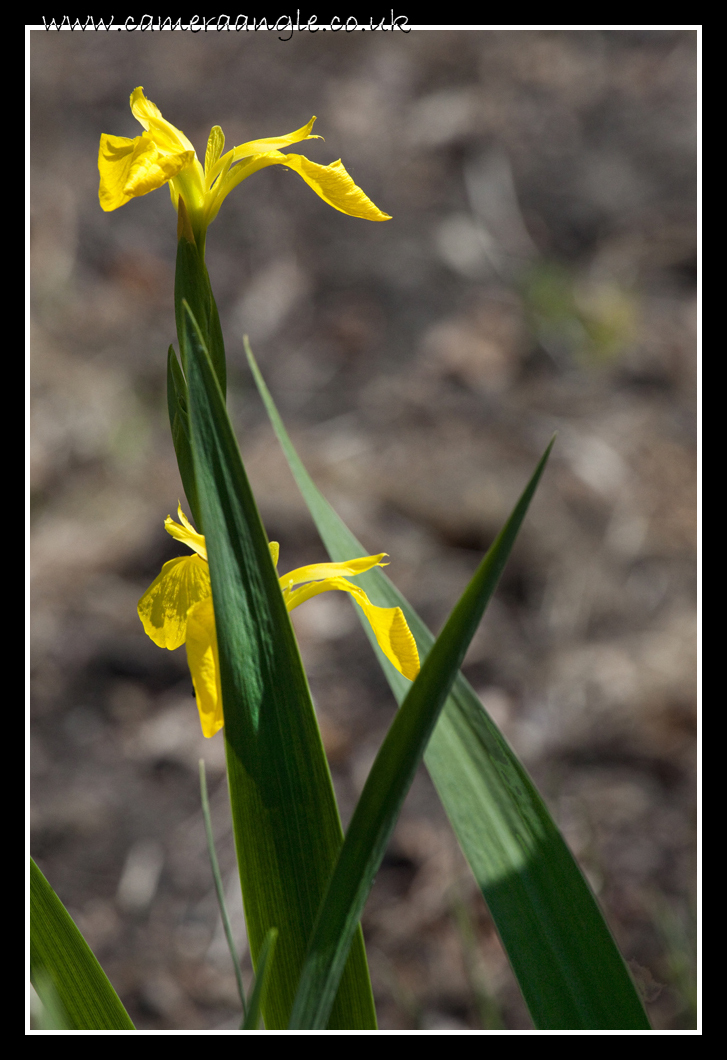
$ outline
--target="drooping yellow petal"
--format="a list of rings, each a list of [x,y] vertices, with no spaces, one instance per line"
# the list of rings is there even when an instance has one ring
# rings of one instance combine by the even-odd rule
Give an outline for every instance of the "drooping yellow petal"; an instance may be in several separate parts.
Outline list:
[[[211,595],[209,568],[207,562],[196,555],[175,558],[165,563],[160,574],[141,598],[138,605],[138,613],[147,634],[157,645],[172,650],[184,643],[187,633],[187,615],[190,607]]]
[[[368,556],[341,562],[328,562],[309,565],[295,569],[280,577],[280,585],[284,592],[291,589],[293,585],[336,577],[355,576],[364,572],[376,566],[386,566],[382,561],[387,554],[382,553],[374,556]]]
[[[178,512],[180,523],[176,523],[170,516],[166,517],[164,525],[167,532],[174,538],[180,541],[199,554],[203,559],[207,560],[207,554],[205,538],[195,530],[179,505]]]
[[[392,218],[380,210],[353,181],[340,160],[328,166],[320,166],[301,155],[287,154],[274,149],[245,159],[222,174],[211,192],[211,199],[207,207],[207,224],[215,218],[223,200],[239,183],[261,169],[273,165],[285,165],[297,172],[322,199],[336,209],[348,215],[376,221],[384,221]],[[218,166],[225,160],[221,159]]]
[[[348,592],[362,609],[370,624],[382,651],[397,669],[410,680],[414,680],[420,669],[419,659],[416,643],[400,607],[388,608],[372,604],[363,589],[341,577],[332,577],[323,581],[311,582],[291,592],[286,599],[286,606],[289,611],[311,597],[330,590],[338,590]]]
[[[194,686],[202,730],[205,737],[212,737],[224,725],[219,669],[219,660],[212,598],[208,597],[192,607],[187,616],[187,632],[186,647],[188,663]]]
[[[355,183],[339,160],[327,166],[317,164],[298,154],[286,154],[284,163],[300,175],[305,182],[328,204],[341,212],[348,215],[376,221],[384,221],[392,218],[381,211]]]

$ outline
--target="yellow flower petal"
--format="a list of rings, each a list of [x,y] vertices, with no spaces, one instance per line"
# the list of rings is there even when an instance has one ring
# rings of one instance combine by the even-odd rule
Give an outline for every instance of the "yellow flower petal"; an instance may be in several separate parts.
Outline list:
[[[138,605],[138,613],[147,634],[157,645],[172,650],[184,643],[187,635],[187,615],[191,606],[211,596],[209,569],[207,562],[196,555],[175,558],[165,563],[160,574],[141,598]]]
[[[310,132],[316,119],[315,115],[305,126],[289,134],[246,142],[221,156],[221,146],[217,154],[208,147],[205,166],[205,176],[207,192],[207,200],[205,206],[205,215],[207,224],[214,220],[225,197],[244,179],[259,169],[274,164],[280,164],[285,161],[279,150],[308,139],[324,139]],[[230,167],[241,160],[243,161],[230,172]],[[208,164],[207,157],[215,164]],[[213,129],[210,136],[212,142]]]
[[[131,141],[127,138],[101,135],[98,163],[100,175],[99,198],[102,209],[108,213],[136,197],[157,189],[194,161],[194,152],[183,150],[172,152],[161,149],[147,132]]]
[[[152,131],[156,142],[169,150],[179,150],[190,151],[195,154],[193,146],[183,132],[164,119],[158,107],[144,96],[143,87],[137,87],[130,95],[130,104],[133,115],[147,131]]]
[[[222,203],[227,196],[240,182],[259,170],[271,165],[284,164],[288,156],[278,151],[268,151],[245,159],[230,169],[234,156],[234,152],[229,152],[220,159],[213,171],[213,175],[207,178],[210,184],[217,177],[216,182],[208,193],[205,208],[206,223],[209,225],[216,217]]]
[[[387,554],[382,553],[375,556],[363,557],[341,562],[329,562],[310,565],[295,569],[280,577],[280,585],[284,592],[296,584],[326,579],[339,576],[356,576],[376,566],[386,566],[382,561]]]
[[[153,139],[151,133],[145,133],[139,139],[137,149],[130,165],[124,192],[131,197],[138,197],[161,187],[194,162],[195,157],[194,150],[168,149]]]
[[[148,130],[150,121],[157,119],[162,119],[162,115],[158,107],[144,96],[143,87],[139,86],[132,91],[130,98],[130,107],[135,118],[141,123],[145,130]]]
[[[188,663],[194,685],[202,730],[205,737],[213,737],[224,723],[219,672],[219,660],[212,598],[208,597],[190,609],[187,620],[187,634],[186,647]]]
[[[409,628],[402,611],[399,607],[390,608],[380,607],[371,603],[363,589],[341,577],[332,577],[324,581],[312,582],[290,593],[286,600],[286,605],[289,611],[311,597],[330,590],[338,590],[348,592],[365,613],[381,649],[397,670],[410,680],[414,680],[420,669],[418,653],[415,640]]]
[[[287,135],[251,141],[235,147],[233,152],[235,161],[254,155],[282,149],[308,139],[323,139],[323,137],[310,133],[316,119],[315,115],[310,120],[307,125]]]
[[[286,154],[284,163],[299,174],[306,183],[328,204],[341,212],[348,215],[376,221],[383,221],[391,219],[390,215],[383,213],[353,181],[340,160],[327,166],[322,166],[311,161],[301,155]]]
[[[269,548],[274,567],[277,567],[278,563],[279,555],[279,547],[280,547],[278,542],[269,542]]]
[[[166,517],[164,525],[166,530],[171,536],[196,552],[204,559],[208,558],[204,536],[198,533],[189,521],[179,505],[178,512],[180,523],[176,523],[170,516]]]
[[[130,200],[133,196],[125,190],[130,170],[141,138],[130,139],[103,134],[100,140],[98,166],[100,175],[99,198],[102,209],[106,212],[112,211]]]
[[[215,126],[211,129],[205,154],[205,166],[206,187],[208,191],[214,179],[213,170],[221,156],[225,143],[225,136],[223,131],[220,126]]]
[[[164,119],[158,107],[144,96],[143,87],[136,87],[130,97],[131,110],[146,132],[134,139],[104,135],[101,139],[98,162],[100,174],[99,198],[102,208],[107,212],[168,183],[173,205],[181,215],[179,201],[183,200],[193,241],[203,248],[206,229],[215,218],[224,199],[236,185],[263,167],[283,164],[296,171],[326,203],[347,215],[380,221],[389,219],[354,182],[339,160],[328,166],[321,166],[298,154],[285,155],[281,149],[308,139],[323,139],[311,132],[315,117],[298,130],[284,135],[245,142],[223,156],[224,136],[219,126],[213,127],[208,143],[203,170],[192,145],[183,132]]]
[[[201,178],[201,170],[193,146],[186,136],[163,118],[158,108],[144,97],[142,88],[137,88],[131,95],[131,110],[145,130],[142,136],[131,139],[106,135],[101,136],[98,162],[100,175],[99,200],[103,210],[108,212],[173,180],[187,169],[193,174],[191,183],[193,206],[204,193],[196,190]],[[174,191],[178,198],[179,188]]]

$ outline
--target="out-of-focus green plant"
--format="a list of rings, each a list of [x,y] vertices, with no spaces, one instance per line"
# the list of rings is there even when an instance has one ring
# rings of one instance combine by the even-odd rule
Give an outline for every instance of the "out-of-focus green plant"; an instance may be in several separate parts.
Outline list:
[[[187,136],[166,121],[139,87],[131,96],[132,111],[145,129],[136,139],[103,135],[99,155],[101,206],[110,211],[167,183],[179,217],[175,304],[179,354],[169,349],[167,395],[173,440],[194,529],[186,517],[166,527],[195,553],[170,562],[139,604],[144,627],[165,647],[186,642],[205,735],[212,737],[223,723],[231,809],[250,949],[257,979],[248,1001],[241,990],[242,1029],[256,1029],[261,1013],[267,1029],[375,1029],[376,1021],[359,919],[407,791],[423,754],[468,862],[490,908],[537,1028],[555,1029],[648,1029],[647,1018],[593,895],[524,769],[458,670],[482,614],[492,596],[547,462],[551,442],[501,531],[436,640],[381,570],[383,555],[351,560],[365,551],[317,490],[300,462],[248,347],[249,363],[274,428],[332,561],[277,576],[277,552],[264,531],[225,405],[225,352],[218,315],[204,260],[206,230],[231,188],[265,165],[284,164],[297,171],[322,199],[343,213],[375,221],[388,219],[354,183],[339,162],[322,167],[282,149],[311,136],[312,121],[294,134],[243,144],[224,154],[224,135],[216,125],[210,134],[203,168]],[[330,588],[350,593],[400,707],[377,756],[344,838],[313,706],[288,612],[306,597]],[[32,969],[37,990],[56,991],[69,1027],[134,1029],[113,989],[48,884],[34,867],[31,900]]]
[[[530,265],[520,277],[520,284],[527,321],[533,334],[548,353],[558,361],[571,361],[582,364],[606,364],[618,359],[635,340],[638,320],[638,304],[633,294],[612,280],[581,277],[566,267],[548,259],[540,259]]]

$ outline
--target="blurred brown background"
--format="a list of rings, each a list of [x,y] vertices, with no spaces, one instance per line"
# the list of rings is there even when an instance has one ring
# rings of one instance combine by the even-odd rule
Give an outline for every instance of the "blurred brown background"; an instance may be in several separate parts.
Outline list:
[[[181,493],[166,417],[164,354],[175,337],[172,300],[176,220],[165,188],[106,216],[97,203],[99,134],[139,135],[127,98],[137,84],[203,153],[210,125],[221,124],[229,144],[289,132],[317,114],[320,140],[295,148],[322,164],[341,158],[359,185],[394,220],[376,225],[334,212],[282,166],[256,174],[229,196],[208,236],[208,263],[227,341],[234,422],[269,534],[281,543],[281,571],[326,557],[266,422],[241,354],[246,331],[301,454],[322,489],[370,551],[390,553],[389,574],[437,631],[556,428],[558,445],[503,581],[469,654],[465,672],[531,772],[596,892],[658,1028],[694,1027],[695,725],[696,34],[691,32],[439,32],[315,36],[31,33],[31,262],[32,852],[83,931],[140,1028],[225,1028],[239,1018],[203,841],[196,760],[208,760],[220,854],[241,949],[246,952],[224,784],[222,739],[201,738],[184,653],[158,650],[143,634],[135,603],[166,560],[183,552],[162,530]],[[381,1029],[527,1028],[530,1022],[481,898],[476,891],[425,771],[416,780],[364,916]],[[349,601],[328,593],[294,614],[345,820],[395,709]]]

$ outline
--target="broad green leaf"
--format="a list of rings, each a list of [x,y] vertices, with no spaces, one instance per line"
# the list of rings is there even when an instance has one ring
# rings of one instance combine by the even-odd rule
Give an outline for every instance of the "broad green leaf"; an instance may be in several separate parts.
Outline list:
[[[267,1028],[286,1028],[314,919],[342,842],[342,831],[328,767],[300,655],[270,555],[267,538],[251,492],[217,378],[195,319],[186,303],[183,307],[191,438],[197,488],[208,553],[218,641],[231,806],[250,947],[256,968],[268,929],[276,927],[280,933],[263,1014]],[[361,932],[357,934],[328,1026],[339,1029],[375,1028],[375,1017]]]
[[[594,896],[527,773],[463,676],[459,674],[423,757],[455,833],[490,910],[537,1029],[650,1029],[644,1009]],[[273,427],[331,559],[337,561],[366,551],[316,488],[293,446],[247,345],[248,360]],[[401,606],[423,659],[428,654],[435,638],[379,567],[358,578],[372,601],[381,606]],[[388,662],[371,641],[398,702],[403,700],[410,686]]]
[[[46,1009],[58,1018],[62,1014],[64,1027],[54,1029],[90,1030],[135,1030],[134,1026],[106,975],[72,919],[32,858],[30,862],[30,958],[31,980]]]
[[[242,1030],[258,1030],[260,1022],[261,1014],[270,986],[271,976],[278,933],[276,929],[270,928],[263,943],[258,960],[255,982],[247,1005],[247,1009],[241,1026]]]
[[[188,402],[186,382],[175,353],[174,348],[170,345],[168,353],[167,368],[167,397],[170,426],[181,479],[194,522],[199,532],[203,533],[203,526],[200,515],[196,489],[190,441],[188,417]]]
[[[434,727],[473,636],[500,577],[553,446],[552,440],[507,522],[486,555],[429,653],[398,711],[373,764],[350,823],[339,858],[314,929],[291,1018],[290,1028],[323,1029],[354,933],[400,811]]]

